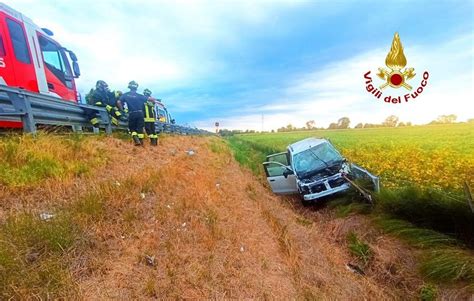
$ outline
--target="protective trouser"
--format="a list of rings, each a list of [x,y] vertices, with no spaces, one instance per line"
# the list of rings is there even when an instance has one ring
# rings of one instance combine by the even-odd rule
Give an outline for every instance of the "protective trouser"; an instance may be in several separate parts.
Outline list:
[[[143,134],[144,122],[144,116],[143,111],[139,110],[141,111],[131,111],[129,114],[128,120],[129,124],[129,129],[131,133],[132,138],[136,146],[141,145],[143,145],[144,133]]]
[[[100,120],[97,116],[97,111],[89,109],[85,109],[85,113],[87,117],[87,118],[90,122],[95,128],[98,128],[100,124]]]
[[[144,106],[144,111],[145,130],[150,140],[151,145],[156,146],[157,144],[158,136],[156,133],[155,123],[156,119],[156,112],[154,106],[154,104],[150,104],[146,103]]]
[[[157,146],[158,136],[156,133],[156,129],[155,122],[145,122],[145,129],[146,133],[150,139],[150,141],[151,145],[156,146]]]
[[[122,118],[122,114],[118,108],[104,103],[100,101],[94,103],[95,106],[104,107],[105,107],[111,118],[112,125],[113,124],[117,126],[119,123],[119,121],[118,120]]]

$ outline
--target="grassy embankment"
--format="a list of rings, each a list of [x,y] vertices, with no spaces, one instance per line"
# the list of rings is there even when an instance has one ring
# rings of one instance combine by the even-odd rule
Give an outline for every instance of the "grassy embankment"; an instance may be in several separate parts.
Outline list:
[[[135,203],[140,201],[140,193],[150,191],[158,177],[146,170],[143,177],[129,177],[118,187],[116,181],[107,180],[106,171],[101,170],[109,160],[118,160],[109,151],[117,142],[105,137],[64,136],[40,135],[35,138],[31,136],[9,136],[0,138],[0,299],[9,298],[27,299],[33,297],[44,299],[67,298],[76,298],[79,294],[76,280],[92,270],[94,263],[89,261],[98,254],[97,229],[106,226],[113,231],[127,231],[136,218],[134,211]],[[100,175],[95,174],[100,169]]]
[[[264,179],[261,163],[268,154],[284,151],[287,145],[308,137],[328,137],[344,156],[380,176],[383,187],[381,193],[376,195],[376,206],[370,209],[366,204],[353,203],[351,199],[338,199],[329,204],[337,207],[338,212],[344,216],[352,212],[371,212],[376,225],[387,232],[398,236],[415,246],[425,250],[420,266],[421,271],[430,279],[441,282],[465,282],[474,287],[474,259],[471,248],[474,244],[474,217],[463,194],[462,188],[465,180],[472,188],[474,183],[474,124],[456,124],[450,125],[397,128],[333,130],[283,133],[252,134],[230,137],[228,141],[234,152],[235,159]],[[358,241],[353,237],[348,239],[353,246]],[[368,254],[366,250],[361,254]]]

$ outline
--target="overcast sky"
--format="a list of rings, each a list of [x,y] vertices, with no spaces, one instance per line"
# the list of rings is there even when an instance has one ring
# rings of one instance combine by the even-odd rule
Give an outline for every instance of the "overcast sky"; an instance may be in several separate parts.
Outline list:
[[[211,129],[215,121],[220,121],[221,128],[262,130],[268,130],[291,124],[301,127],[308,120],[315,120],[317,126],[325,126],[343,116],[350,117],[352,126],[359,122],[380,123],[387,115],[395,114],[403,121],[426,123],[443,114],[457,114],[461,121],[474,117],[473,69],[474,47],[473,1],[288,1],[284,0],[182,1],[91,1],[16,0],[5,3],[23,13],[41,27],[47,27],[53,31],[58,42],[76,52],[83,73],[77,84],[82,94],[90,89],[99,78],[105,80],[112,89],[126,90],[127,81],[136,80],[140,85],[139,89],[150,88],[156,97],[162,98],[177,122]],[[421,82],[423,71],[429,71],[428,85],[416,100],[400,104],[388,104],[376,99],[365,91],[364,73],[371,70],[373,77],[379,67],[384,67],[395,31],[399,32],[409,67],[415,68],[416,76],[408,82],[416,89]],[[387,88],[383,95],[405,95],[407,90]],[[383,83],[379,78],[373,78],[377,86]]]

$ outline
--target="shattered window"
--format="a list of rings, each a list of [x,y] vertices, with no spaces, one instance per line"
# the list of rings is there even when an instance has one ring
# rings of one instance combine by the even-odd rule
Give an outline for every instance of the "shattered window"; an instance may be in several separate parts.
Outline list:
[[[343,159],[338,152],[330,144],[326,142],[318,145],[300,153],[296,154],[294,157],[294,164],[296,173],[300,176],[306,174],[323,169],[336,163],[341,161]]]

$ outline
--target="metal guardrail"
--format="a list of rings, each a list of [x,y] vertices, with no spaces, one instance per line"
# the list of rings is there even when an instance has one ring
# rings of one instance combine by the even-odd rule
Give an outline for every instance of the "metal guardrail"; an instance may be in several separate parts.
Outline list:
[[[50,125],[71,126],[74,131],[81,131],[85,128],[93,128],[89,121],[87,113],[95,113],[100,121],[99,128],[103,128],[108,135],[115,131],[127,131],[127,123],[121,120],[118,126],[113,126],[109,114],[104,108],[62,100],[54,97],[31,92],[16,88],[12,88],[4,85],[0,85],[0,121],[14,121],[22,123],[24,132],[31,133],[36,133],[37,129],[37,125]],[[158,132],[175,133],[185,135],[207,135],[212,133],[203,130],[167,123],[162,123],[157,121],[156,126]]]

